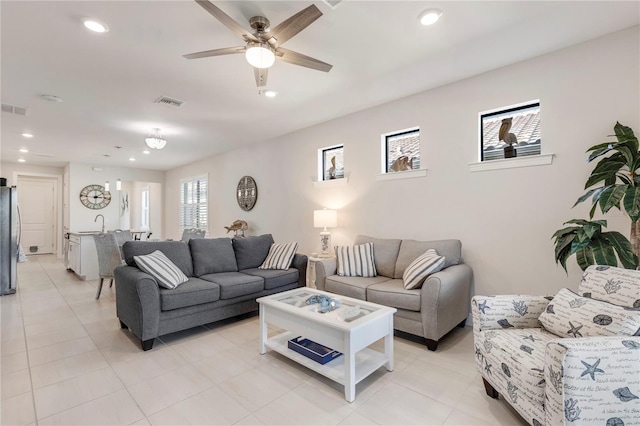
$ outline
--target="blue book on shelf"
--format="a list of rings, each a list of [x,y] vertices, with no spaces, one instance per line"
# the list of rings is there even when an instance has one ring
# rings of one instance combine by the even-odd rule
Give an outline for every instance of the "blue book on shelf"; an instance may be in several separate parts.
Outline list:
[[[293,350],[323,365],[336,358],[342,355],[342,353],[302,337],[300,336],[288,341],[288,347]]]

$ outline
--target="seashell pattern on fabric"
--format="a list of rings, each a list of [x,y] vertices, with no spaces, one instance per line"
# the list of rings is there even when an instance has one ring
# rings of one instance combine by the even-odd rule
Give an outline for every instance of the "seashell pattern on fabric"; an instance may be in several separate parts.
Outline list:
[[[628,310],[623,307],[617,306],[607,302],[581,297],[567,289],[561,289],[554,298],[552,313],[547,310],[540,315],[539,319],[541,324],[544,328],[560,337],[586,337],[601,336],[640,335],[640,311]]]
[[[501,395],[500,399],[512,405],[530,425],[554,425],[621,426],[640,423],[640,336],[624,336],[610,331],[618,327],[635,332],[637,311],[633,307],[640,291],[640,279],[633,283],[620,277],[628,273],[617,268],[604,267],[597,270],[592,266],[582,285],[580,294],[591,293],[593,300],[564,289],[551,302],[543,297],[518,295],[490,296],[473,296],[472,303],[475,351],[474,356],[478,371]],[[609,300],[622,297],[628,289],[625,308],[599,300],[608,293],[604,286],[612,277],[616,282],[608,287]],[[542,328],[538,317],[550,316],[559,328],[561,337]],[[608,330],[611,335],[588,337],[595,331]],[[523,316],[519,313],[526,304],[527,310]],[[594,279],[599,279],[598,289],[593,285]],[[584,282],[592,286],[583,288]],[[640,277],[630,270],[632,276]]]
[[[578,294],[590,293],[591,298],[610,302],[616,305],[633,308],[634,303],[638,300],[638,282],[640,282],[640,271],[611,267],[607,267],[591,265],[587,268],[583,274],[583,280],[579,286]]]

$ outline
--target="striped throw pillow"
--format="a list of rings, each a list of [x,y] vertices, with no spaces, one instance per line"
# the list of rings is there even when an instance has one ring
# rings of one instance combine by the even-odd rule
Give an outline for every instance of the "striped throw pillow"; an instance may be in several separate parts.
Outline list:
[[[335,251],[337,259],[337,271],[339,276],[366,277],[375,277],[377,273],[374,261],[373,243],[368,242],[360,245],[350,246],[336,246]]]
[[[445,256],[439,256],[435,249],[430,249],[413,261],[406,269],[403,275],[404,289],[416,289],[421,288],[424,281],[429,275],[439,271],[442,269],[445,263]]]
[[[270,269],[285,270],[289,268],[297,249],[298,243],[278,244],[273,243],[270,247],[269,252],[265,260],[259,267],[259,269]]]
[[[138,268],[154,277],[160,286],[169,289],[174,289],[179,285],[189,280],[188,277],[162,252],[157,250],[149,254],[137,256],[132,256]]]

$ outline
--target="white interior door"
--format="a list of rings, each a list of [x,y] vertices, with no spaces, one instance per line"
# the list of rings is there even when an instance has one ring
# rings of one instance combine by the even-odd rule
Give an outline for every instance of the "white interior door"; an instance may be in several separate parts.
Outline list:
[[[20,177],[17,184],[18,190],[18,203],[20,208],[22,223],[21,245],[26,254],[41,254],[54,253],[56,205],[55,193],[56,189],[56,183],[55,179],[42,178]]]

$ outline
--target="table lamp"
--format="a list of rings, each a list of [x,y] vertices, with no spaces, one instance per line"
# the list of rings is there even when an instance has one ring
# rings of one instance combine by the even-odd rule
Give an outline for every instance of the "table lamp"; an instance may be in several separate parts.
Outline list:
[[[331,257],[330,248],[331,233],[326,229],[329,228],[337,227],[337,210],[322,209],[324,210],[314,210],[314,227],[319,228],[324,228],[322,232],[320,232],[322,248],[322,252],[320,257]]]

